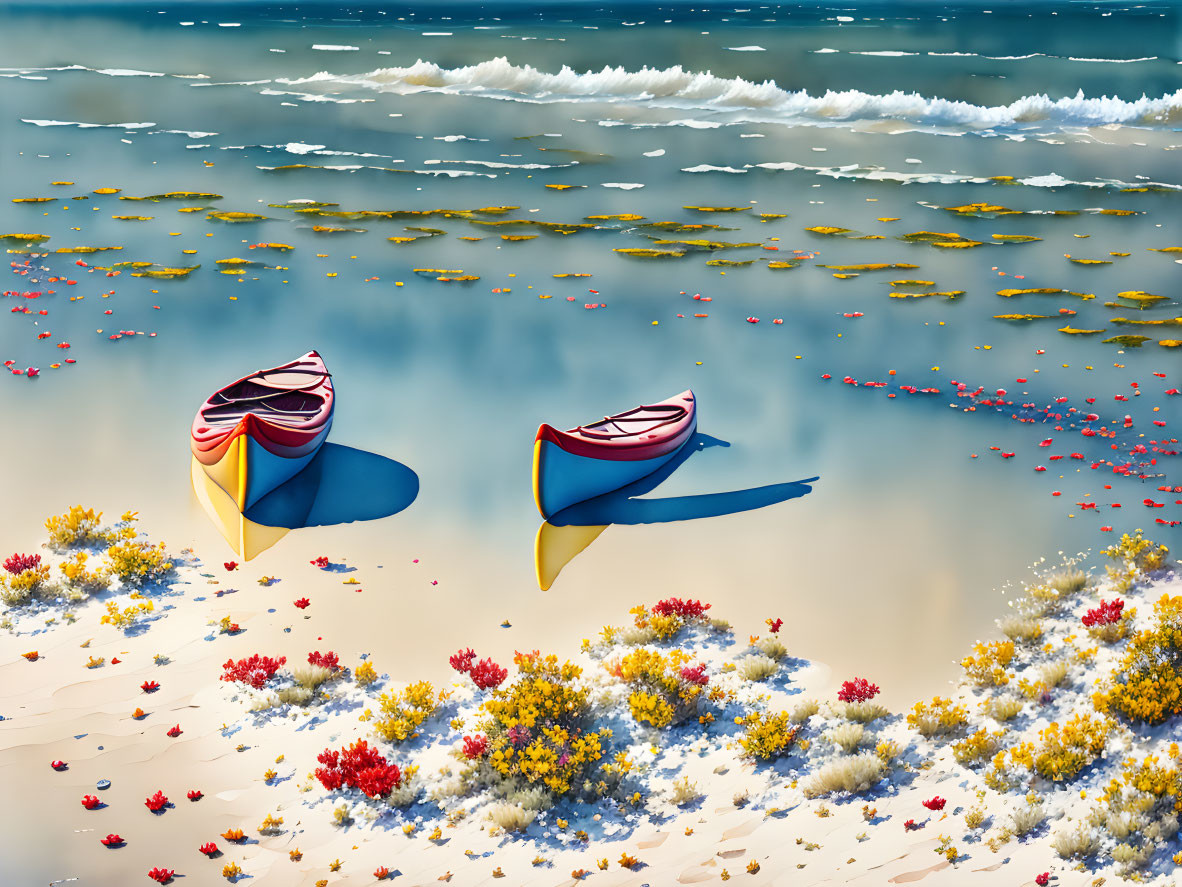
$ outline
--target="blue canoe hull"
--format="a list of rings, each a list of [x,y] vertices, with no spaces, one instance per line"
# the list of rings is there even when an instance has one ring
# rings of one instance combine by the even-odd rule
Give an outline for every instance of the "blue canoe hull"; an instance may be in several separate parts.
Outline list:
[[[680,451],[680,447],[658,457],[645,460],[615,460],[599,459],[572,454],[550,441],[535,441],[533,475],[535,500],[542,516],[548,518],[571,505],[624,487],[658,470],[667,463]]]

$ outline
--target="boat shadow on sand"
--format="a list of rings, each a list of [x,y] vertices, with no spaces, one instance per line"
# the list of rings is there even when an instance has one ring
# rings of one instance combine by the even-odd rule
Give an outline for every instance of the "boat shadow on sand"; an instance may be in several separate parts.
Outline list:
[[[377,454],[333,443],[325,443],[306,468],[243,512],[239,512],[232,498],[209,477],[194,458],[192,465],[193,487],[199,502],[237,554],[248,560],[275,544],[292,529],[379,519],[393,515],[407,508],[417,498],[419,486],[418,474],[404,464]]]
[[[677,455],[656,472],[619,489],[570,506],[553,515],[540,526],[535,541],[535,564],[539,589],[548,590],[566,565],[593,542],[611,524],[629,525],[664,523],[722,516],[754,510],[807,495],[818,477],[733,491],[656,499],[639,498],[652,491],[694,454],[710,447],[730,447],[729,442],[697,432]]]

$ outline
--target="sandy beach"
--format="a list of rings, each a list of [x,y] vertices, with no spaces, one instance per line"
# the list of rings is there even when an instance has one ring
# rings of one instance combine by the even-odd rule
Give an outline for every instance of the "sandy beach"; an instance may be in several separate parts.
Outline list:
[[[198,883],[370,884],[382,876],[400,883],[641,884],[714,882],[731,878],[754,884],[1033,884],[1043,872],[1063,885],[1137,871],[1154,884],[1168,882],[1173,831],[1172,786],[1149,790],[1126,761],[1158,756],[1161,772],[1177,773],[1168,730],[1098,705],[1092,693],[1112,683],[1135,633],[1152,634],[1182,587],[1162,550],[1126,539],[1115,554],[1113,574],[1048,564],[1011,598],[1016,610],[969,655],[963,680],[913,709],[891,713],[877,702],[873,676],[848,676],[835,699],[827,668],[792,656],[793,637],[803,628],[772,615],[765,625],[729,625],[723,606],[674,598],[648,602],[607,629],[588,626],[582,648],[545,650],[545,637],[516,639],[543,650],[499,664],[481,653],[423,642],[422,674],[385,674],[380,651],[345,647],[350,599],[363,600],[365,578],[326,554],[273,577],[172,551],[136,593],[114,581],[71,604],[52,600],[75,588],[58,565],[76,557],[72,548],[40,551],[55,589],[5,611],[0,771],[22,813],[5,819],[13,883],[137,883],[158,867]],[[360,741],[398,769],[394,786],[326,789],[324,753]],[[544,722],[571,725],[574,708],[583,740],[595,735],[593,754],[568,736],[563,753],[499,774],[494,749],[531,748]],[[491,712],[519,702],[536,708],[504,731]],[[152,546],[135,522],[126,522],[118,545]],[[142,610],[127,628],[100,621],[112,608]],[[1128,792],[1155,803],[1114,802],[1123,773]],[[22,854],[33,841],[55,849],[53,854]],[[144,806],[157,791],[168,799],[157,813]],[[93,570],[104,556],[102,542],[89,545]],[[279,661],[232,667],[256,653]],[[562,699],[565,713],[547,708],[547,699]]]

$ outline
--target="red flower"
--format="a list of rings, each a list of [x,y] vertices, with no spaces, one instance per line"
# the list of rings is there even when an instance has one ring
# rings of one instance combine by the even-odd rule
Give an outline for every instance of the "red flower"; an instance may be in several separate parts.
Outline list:
[[[687,682],[703,686],[707,684],[709,679],[705,672],[706,667],[705,664],[700,663],[693,667],[682,667],[679,673],[681,678]]]
[[[924,827],[920,824],[917,824],[914,819],[909,819],[903,823],[905,831],[918,830]]]
[[[159,683],[153,680],[154,681],[146,681],[141,684],[141,690],[146,693],[152,693],[159,689],[160,685]]]
[[[162,791],[158,790],[154,795],[150,796],[145,800],[145,804],[151,812],[155,813],[161,811],[169,805],[169,799],[164,795]]]
[[[61,760],[55,760],[51,762],[51,768],[58,772],[68,769],[68,764]]]
[[[1047,887],[1050,880],[1050,872],[1043,872],[1035,877],[1035,883],[1040,887]]]
[[[208,856],[212,856],[218,853],[218,849],[216,843],[212,842],[208,842],[203,844],[198,848],[200,852]]]
[[[779,631],[783,624],[783,619],[779,618],[774,619],[767,619],[765,621],[769,628],[770,633],[775,634]]]
[[[178,724],[171,728],[165,734],[171,738],[175,738],[182,734],[183,732]]]
[[[869,683],[865,678],[856,678],[852,680],[844,681],[838,693],[838,700],[844,702],[864,702],[874,698],[880,691],[879,686]]]
[[[924,807],[932,811],[939,811],[943,810],[946,804],[946,800],[937,795],[929,799],[922,802]]]
[[[190,801],[198,801],[202,799],[203,793],[199,790],[190,790],[187,792],[187,796]]]
[[[307,660],[309,664],[325,668],[335,672],[340,668],[338,655],[331,651],[322,654],[318,651],[314,651],[308,654]]]
[[[452,668],[458,672],[465,673],[469,673],[476,658],[475,652],[470,648],[461,650],[449,657],[449,663]]]
[[[239,566],[237,562],[231,561],[227,561],[229,562],[224,562],[224,566],[227,571],[234,571]]]
[[[330,562],[327,556],[320,556],[310,561],[310,564],[319,568],[324,569],[328,567]]]
[[[286,661],[286,657],[275,658],[254,654],[250,657],[241,659],[236,662],[229,660],[223,665],[224,673],[219,679],[228,682],[240,682],[248,684],[255,689],[261,689],[276,673]]]
[[[1108,602],[1101,600],[1099,607],[1088,610],[1081,620],[1083,625],[1088,628],[1113,624],[1121,620],[1123,613],[1124,601],[1118,598]]]
[[[386,867],[380,865],[373,873],[374,878],[377,880],[384,880],[390,875],[390,870]]]
[[[488,748],[488,742],[487,737],[483,734],[478,734],[475,736],[465,736],[463,740],[463,754],[468,760],[473,760],[484,756]]]
[[[705,611],[710,609],[711,605],[702,603],[696,600],[685,600],[674,597],[666,599],[653,604],[652,612],[659,615],[675,615],[682,618],[701,619],[705,617]]]
[[[379,750],[371,746],[364,740],[358,740],[340,751],[326,750],[318,755],[317,759],[323,766],[316,769],[314,773],[326,790],[335,790],[343,787],[358,788],[371,797],[383,796],[401,784],[402,775],[398,767],[389,763]]]
[[[100,839],[100,843],[101,843],[109,848],[116,848],[121,846],[125,843],[120,835],[112,833],[107,835],[105,838]]]
[[[96,796],[90,795],[84,795],[81,801],[82,806],[88,810],[92,810],[100,808],[103,804]]]
[[[8,573],[16,575],[39,566],[41,561],[41,556],[36,554],[31,555],[14,553],[3,562],[3,567]]]
[[[485,690],[499,686],[504,681],[508,674],[507,669],[496,664],[490,657],[471,666],[469,674],[478,689]]]
[[[305,598],[296,599],[293,603],[295,607],[302,610],[307,608],[310,604],[309,598]]]
[[[174,870],[166,869],[159,867],[155,867],[148,871],[148,877],[162,884],[169,883],[173,878]]]

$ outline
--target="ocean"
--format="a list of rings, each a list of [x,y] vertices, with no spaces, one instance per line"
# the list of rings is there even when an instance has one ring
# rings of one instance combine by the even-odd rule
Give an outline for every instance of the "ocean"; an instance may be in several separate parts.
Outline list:
[[[803,5],[635,4],[165,5],[10,5],[0,9],[0,231],[15,267],[0,332],[6,489],[1,524],[12,543],[41,538],[41,520],[79,501],[112,513],[136,508],[153,533],[219,562],[235,556],[192,493],[187,432],[196,407],[217,386],[317,348],[339,391],[332,441],[394,458],[417,474],[420,489],[409,508],[382,520],[294,530],[247,566],[263,571],[325,553],[359,566],[375,595],[375,619],[350,644],[396,648],[404,631],[454,648],[478,630],[511,651],[503,618],[530,636],[577,643],[576,627],[670,595],[722,602],[757,634],[764,618],[783,618],[791,652],[879,682],[892,703],[935,692],[957,671],[953,660],[1005,610],[1004,586],[1027,579],[1031,565],[1098,549],[1124,530],[1177,539],[1177,463],[1178,289],[1182,76],[1177,5],[1116,3]],[[572,426],[689,388],[696,393],[704,445],[646,498],[679,499],[807,480],[807,495],[718,516],[612,525],[539,591],[529,462],[538,423]]]

